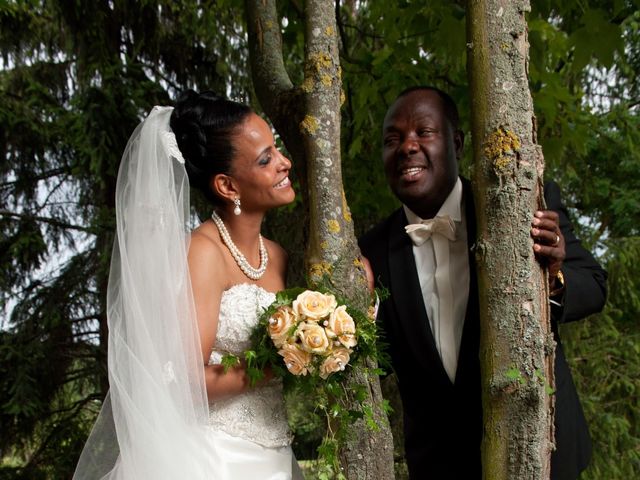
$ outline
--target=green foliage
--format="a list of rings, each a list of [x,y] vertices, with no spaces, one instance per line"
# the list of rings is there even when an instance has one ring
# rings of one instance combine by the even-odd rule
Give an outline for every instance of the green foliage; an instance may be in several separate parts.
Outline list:
[[[68,478],[106,387],[104,299],[114,223],[113,196],[117,168],[126,140],[142,116],[155,104],[165,104],[185,87],[210,88],[252,101],[240,0],[161,2],[108,1],[42,2],[28,0],[0,2],[0,153],[0,304],[5,312],[0,331],[0,478]],[[605,312],[589,321],[563,326],[562,334],[595,443],[593,464],[584,478],[626,479],[638,477],[640,442],[638,408],[640,287],[633,269],[639,262],[640,176],[640,3],[636,0],[604,0],[572,1],[542,0],[533,2],[529,17],[530,81],[548,176],[560,182],[580,237],[600,255],[609,273],[609,299]],[[362,233],[397,206],[382,172],[380,134],[384,113],[398,92],[415,84],[432,84],[446,90],[457,100],[466,132],[470,109],[466,75],[465,13],[462,2],[363,2],[339,3],[339,22],[344,89],[342,155],[345,188],[357,232]],[[303,283],[304,228],[289,228],[305,222],[303,208],[270,213],[265,231],[286,246],[293,269],[289,282]],[[283,29],[286,60],[295,82],[300,83],[304,32],[300,2],[279,2],[279,11],[288,23]],[[318,445],[327,423],[306,415],[316,398],[288,396],[298,451],[306,454]],[[469,171],[470,135],[461,169]]]
[[[565,338],[567,357],[570,362],[588,421],[594,445],[594,455],[591,467],[583,475],[585,479],[624,479],[637,477],[640,470],[640,332],[638,321],[640,314],[640,280],[637,275],[636,265],[640,256],[640,238],[634,237],[607,241],[608,249],[604,259],[608,274],[609,297],[605,309],[602,313],[576,325],[566,325],[561,332]]]
[[[2,63],[0,74],[0,209],[0,305],[5,313],[0,323],[0,476],[19,478],[69,478],[108,385],[106,377],[106,313],[104,307],[114,224],[114,190],[120,158],[130,133],[154,104],[168,104],[185,87],[210,88],[236,96],[248,90],[246,51],[237,47],[243,36],[240,1],[135,2],[131,1],[83,1],[70,2],[0,1],[0,44]]]

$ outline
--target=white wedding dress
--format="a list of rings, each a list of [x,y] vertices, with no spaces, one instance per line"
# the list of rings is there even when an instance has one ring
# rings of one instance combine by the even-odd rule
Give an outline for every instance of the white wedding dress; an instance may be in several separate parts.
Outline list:
[[[262,386],[252,388],[240,395],[209,403],[209,425],[206,436],[212,450],[220,460],[216,466],[216,480],[286,480],[303,478],[290,446],[292,438],[287,421],[281,381],[274,379]],[[215,347],[209,361],[210,365],[219,364],[223,354],[227,352],[240,356],[251,347],[250,334],[257,323],[260,313],[275,300],[275,295],[254,284],[237,284],[222,293]]]

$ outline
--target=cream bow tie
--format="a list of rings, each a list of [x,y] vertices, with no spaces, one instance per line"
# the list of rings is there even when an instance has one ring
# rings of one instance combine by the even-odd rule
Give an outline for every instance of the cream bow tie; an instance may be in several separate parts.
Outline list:
[[[456,237],[456,228],[455,223],[451,217],[447,215],[443,216],[438,216],[432,219],[424,220],[421,223],[405,225],[405,232],[410,236],[415,246],[420,246],[434,234],[439,234],[445,237],[451,241],[455,241]]]

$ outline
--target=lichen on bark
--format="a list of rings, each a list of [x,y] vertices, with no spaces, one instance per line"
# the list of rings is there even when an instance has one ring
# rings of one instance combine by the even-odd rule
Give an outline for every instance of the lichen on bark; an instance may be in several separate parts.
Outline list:
[[[542,206],[542,175],[544,164],[540,148],[535,143],[533,113],[527,75],[528,47],[524,13],[530,9],[528,1],[469,0],[467,14],[469,71],[472,96],[472,132],[474,140],[474,193],[478,223],[478,235],[476,251],[481,317],[481,352],[484,420],[483,459],[484,478],[495,480],[548,478],[553,425],[552,412],[553,361],[546,278],[534,258],[530,233],[532,213]]]
[[[311,283],[328,278],[335,289],[355,306],[364,311],[368,310],[370,297],[350,214],[344,193],[341,174],[340,143],[340,107],[345,98],[341,86],[341,76],[334,2],[329,0],[307,0],[304,7],[305,43],[304,80],[300,86],[294,86],[287,75],[282,58],[282,40],[278,29],[268,25],[279,25],[274,0],[245,0],[252,70],[256,92],[265,111],[273,122],[298,166],[297,171],[303,187],[303,198],[309,217],[307,248],[305,259]],[[364,384],[369,404],[373,409],[379,428],[372,432],[362,420],[356,423],[341,454],[343,470],[348,479],[393,479],[393,444],[386,416],[382,409],[383,400],[377,376],[365,371],[351,372],[347,387]]]

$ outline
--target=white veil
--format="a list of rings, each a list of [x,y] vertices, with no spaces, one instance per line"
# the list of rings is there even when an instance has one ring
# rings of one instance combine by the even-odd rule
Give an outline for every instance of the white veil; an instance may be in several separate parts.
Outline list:
[[[107,298],[109,337],[108,357],[110,392],[78,463],[74,479],[188,479],[211,478],[216,452],[203,440],[208,411],[202,356],[187,262],[189,206],[189,186],[183,160],[168,122],[173,108],[156,106],[132,134],[122,158],[116,188],[117,235],[114,243]]]

